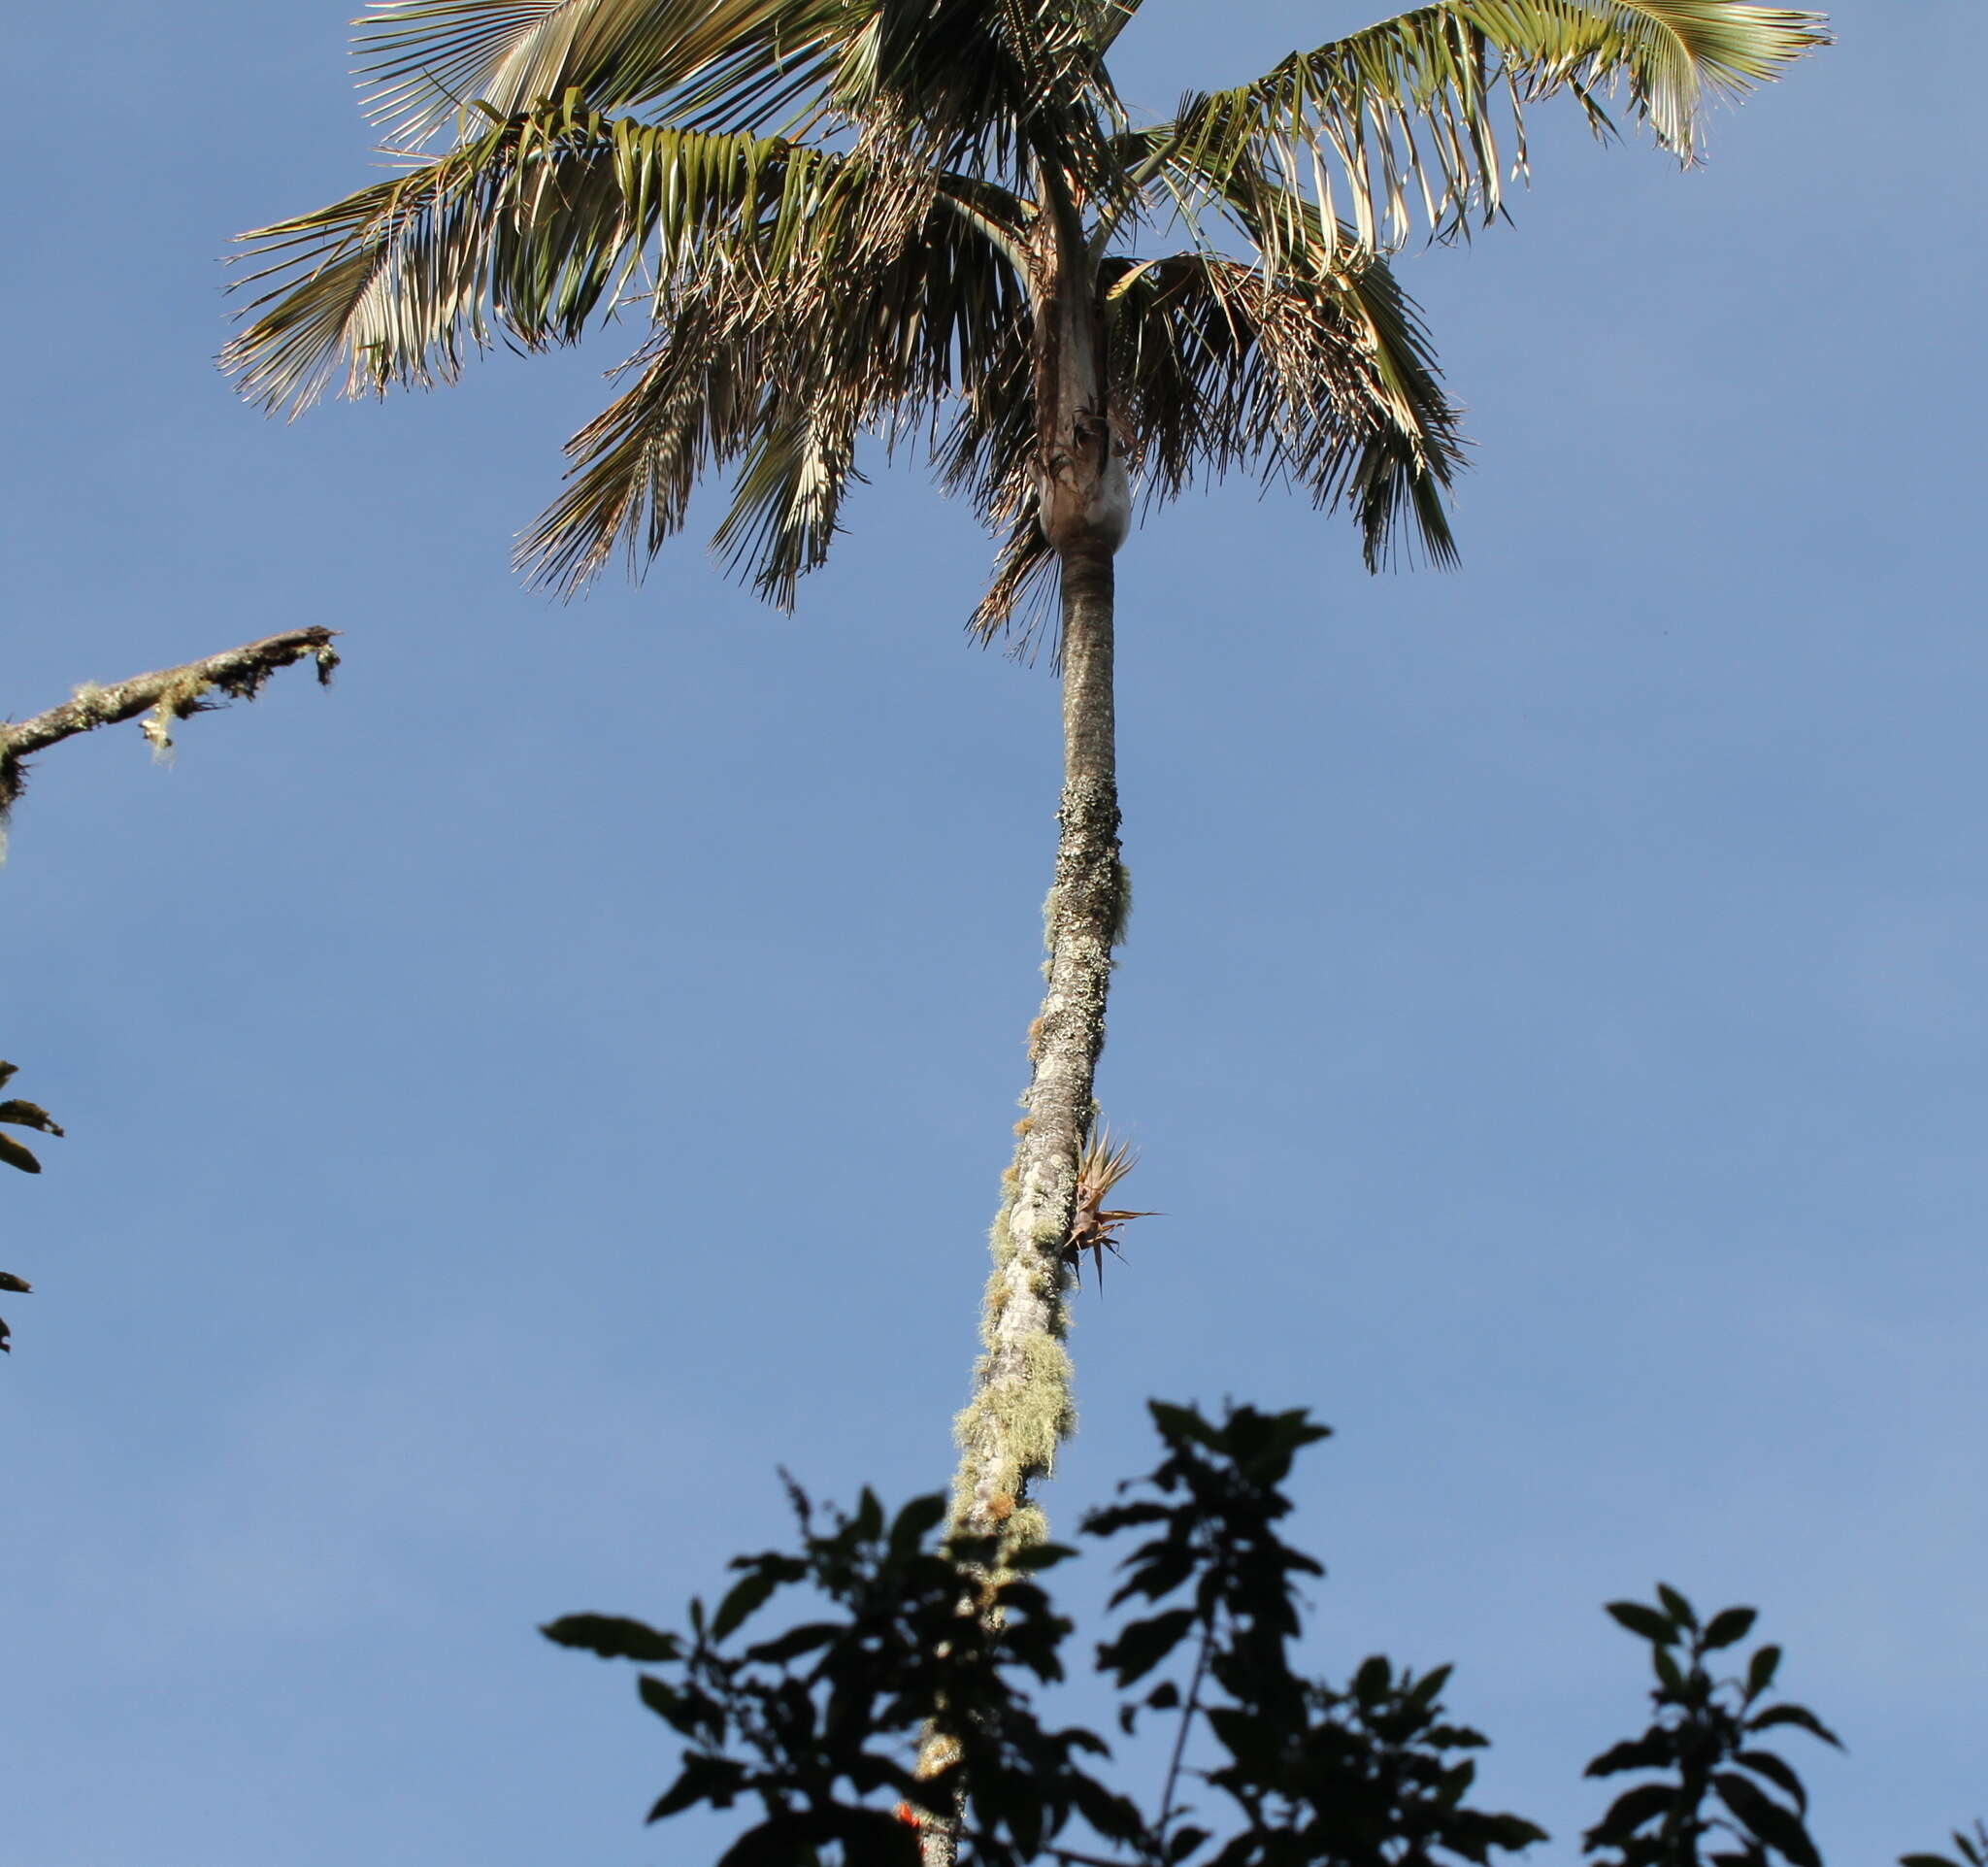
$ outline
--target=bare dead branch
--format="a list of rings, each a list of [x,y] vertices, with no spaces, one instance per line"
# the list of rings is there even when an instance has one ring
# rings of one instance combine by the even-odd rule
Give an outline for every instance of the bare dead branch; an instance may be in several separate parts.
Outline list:
[[[315,626],[287,631],[182,666],[140,675],[110,687],[85,684],[67,702],[19,722],[0,722],[0,822],[19,795],[24,785],[24,760],[50,747],[82,733],[147,715],[142,730],[157,751],[170,749],[172,722],[215,706],[209,694],[251,701],[276,671],[308,657],[315,659],[319,683],[327,685],[340,657],[331,646],[337,631]]]

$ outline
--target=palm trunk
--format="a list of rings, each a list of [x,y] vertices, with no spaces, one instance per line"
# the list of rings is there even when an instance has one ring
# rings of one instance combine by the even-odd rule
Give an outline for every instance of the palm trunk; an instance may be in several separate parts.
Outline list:
[[[1122,932],[1128,890],[1119,856],[1113,687],[1113,557],[1129,522],[1129,493],[1110,420],[1099,308],[1079,217],[1054,174],[1044,174],[1044,194],[1057,208],[1044,217],[1035,303],[1038,518],[1060,562],[1064,761],[1055,877],[1045,907],[1046,992],[1028,1043],[1032,1073],[990,1242],[995,1263],[986,1289],[974,1396],[959,1417],[954,1530],[999,1537],[1008,1549],[1044,1541],[1047,1524],[1031,1489],[1051,1473],[1057,1448],[1075,1424],[1065,1302],[1081,1149],[1096,1117],[1092,1086],[1103,1045],[1112,951]],[[950,1810],[925,1812],[919,1837],[922,1867],[953,1867],[959,1841],[963,1789]],[[936,1775],[957,1752],[936,1725],[921,1748],[919,1774]]]
[[[994,1266],[986,1291],[981,1357],[973,1400],[957,1423],[962,1455],[955,1488],[955,1522],[960,1528],[1024,1542],[1041,1540],[1045,1526],[1029,1487],[1049,1473],[1057,1446],[1074,1424],[1063,1292],[1070,1269],[1065,1250],[1076,1206],[1079,1150],[1093,1121],[1093,1077],[1103,1046],[1112,950],[1121,930],[1126,886],[1119,857],[1113,694],[1113,572],[1110,544],[1092,539],[1062,552],[1064,776],[1055,879],[1045,909],[1047,990],[1029,1044],[1033,1069],[1014,1156],[991,1237]]]
[[[1008,1547],[1044,1540],[1047,1523],[1030,1488],[1051,1471],[1056,1448],[1075,1426],[1065,1296],[1071,1266],[1067,1249],[1077,1203],[1079,1153],[1094,1117],[1093,1082],[1103,1044],[1112,950],[1122,932],[1128,890],[1119,855],[1113,686],[1113,540],[1091,539],[1061,551],[1064,767],[1055,877],[1045,907],[1046,992],[1030,1036],[1031,1080],[990,1242],[995,1264],[986,1290],[974,1397],[959,1418],[953,1522],[959,1532],[999,1535]],[[954,1867],[963,1795],[950,1810],[923,1812],[919,1834],[921,1867]],[[931,1729],[920,1751],[920,1775],[934,1775],[957,1755],[947,1737]]]

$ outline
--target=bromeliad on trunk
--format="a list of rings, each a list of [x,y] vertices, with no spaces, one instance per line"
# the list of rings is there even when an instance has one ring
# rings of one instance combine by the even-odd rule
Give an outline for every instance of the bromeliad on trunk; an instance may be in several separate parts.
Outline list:
[[[1079,1160],[1077,1211],[1063,1253],[1079,1284],[1083,1256],[1090,1253],[1101,1294],[1104,1281],[1103,1256],[1107,1250],[1122,1258],[1117,1234],[1124,1224],[1135,1218],[1161,1215],[1149,1210],[1104,1210],[1103,1201],[1138,1163],[1139,1154],[1130,1143],[1115,1141],[1108,1128],[1099,1123],[1087,1140]]]

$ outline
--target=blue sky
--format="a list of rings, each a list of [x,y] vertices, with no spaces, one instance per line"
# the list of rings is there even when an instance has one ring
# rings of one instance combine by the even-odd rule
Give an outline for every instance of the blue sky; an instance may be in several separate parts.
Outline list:
[[[16,23],[38,110],[16,150],[5,515],[12,606],[0,714],[303,622],[346,631],[336,688],[286,676],[257,706],[188,722],[170,771],[125,727],[42,760],[4,872],[5,1053],[71,1133],[7,1194],[7,1265],[38,1285],[7,1306],[8,1856],[22,1867],[492,1867],[692,1858],[692,1843],[639,1827],[669,1752],[621,1676],[544,1646],[533,1623],[582,1607],[674,1617],[730,1554],[782,1533],[779,1463],[827,1495],[944,1483],[1033,998],[1056,774],[1052,681],[962,639],[988,549],[912,469],[880,470],[793,618],[761,610],[685,540],[648,578],[563,608],[519,588],[506,563],[617,350],[482,367],[451,392],[267,423],[215,376],[227,235],[340,193],[369,174],[337,7],[112,4]],[[1517,225],[1405,261],[1479,446],[1458,507],[1464,572],[1368,580],[1347,525],[1240,485],[1163,514],[1120,558],[1123,762],[1135,910],[1101,1095],[1144,1150],[1129,1260],[1077,1317],[1081,1430],[1046,1501],[1061,1527],[1146,1460],[1145,1396],[1308,1405],[1341,1431],[1304,1476],[1304,1535],[1329,1557],[1313,1657],[1459,1661],[1451,1703],[1494,1735],[1486,1793],[1543,1821],[1563,1861],[1606,1799],[1578,1767],[1642,1711],[1636,1649],[1598,1609],[1663,1577],[1710,1606],[1747,1600],[1851,1755],[1804,1757],[1826,1853],[1882,1861],[1981,1810],[1988,1644],[1987,1281],[1988,961],[1977,564],[1982,10],[1962,0],[1843,0],[1837,47],[1716,129],[1704,171],[1541,124]],[[1118,62],[1124,90],[1156,109],[1372,17],[1343,5],[1148,3]],[[52,105],[59,72],[87,73],[88,110]]]

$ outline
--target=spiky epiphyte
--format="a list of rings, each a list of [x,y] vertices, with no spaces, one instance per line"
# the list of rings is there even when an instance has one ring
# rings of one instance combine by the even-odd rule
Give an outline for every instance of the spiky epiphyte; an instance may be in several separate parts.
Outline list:
[[[1080,1284],[1083,1255],[1090,1253],[1099,1286],[1103,1290],[1103,1256],[1108,1250],[1120,1257],[1117,1231],[1133,1218],[1160,1215],[1151,1211],[1105,1210],[1102,1203],[1138,1163],[1140,1153],[1130,1143],[1115,1140],[1107,1125],[1095,1123],[1079,1157],[1077,1209],[1062,1252]]]

